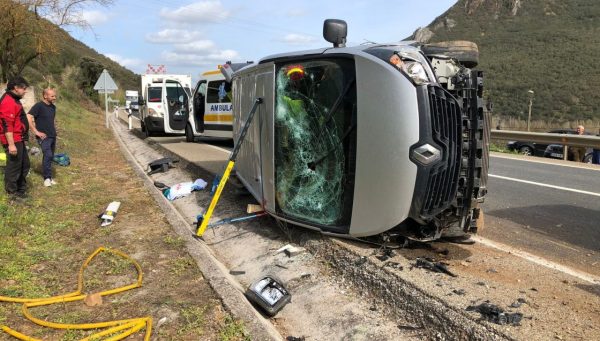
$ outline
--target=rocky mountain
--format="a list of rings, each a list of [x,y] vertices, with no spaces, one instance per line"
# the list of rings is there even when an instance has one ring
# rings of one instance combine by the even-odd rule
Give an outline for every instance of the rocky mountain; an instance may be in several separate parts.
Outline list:
[[[532,118],[558,121],[584,119],[600,119],[600,32],[600,1],[596,0],[459,0],[456,4],[429,25],[416,31],[412,39],[428,42],[436,42],[450,40],[470,40],[479,44],[480,64],[478,68],[484,71],[486,76],[486,97],[494,103],[494,110],[497,115],[527,117],[530,90],[534,91]]]

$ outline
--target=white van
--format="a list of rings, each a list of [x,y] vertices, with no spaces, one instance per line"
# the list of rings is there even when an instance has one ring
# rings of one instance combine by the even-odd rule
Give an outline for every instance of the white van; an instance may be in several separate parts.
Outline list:
[[[192,108],[188,123],[185,128],[186,142],[193,142],[196,137],[206,136],[232,139],[233,120],[231,91],[219,69],[202,73],[196,85],[193,94]]]
[[[140,101],[141,106],[140,111],[141,129],[147,136],[151,136],[156,133],[183,134],[187,124],[191,106],[190,100],[191,96],[191,75],[142,75],[142,93]]]

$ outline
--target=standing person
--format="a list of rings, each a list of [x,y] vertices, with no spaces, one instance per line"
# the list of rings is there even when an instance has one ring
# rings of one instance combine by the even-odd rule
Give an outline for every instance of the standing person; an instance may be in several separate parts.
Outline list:
[[[585,155],[586,151],[586,148],[582,147],[570,147],[569,150],[570,157],[569,159],[573,161],[579,162],[583,162],[584,160]],[[576,131],[578,135],[584,135],[585,131],[585,130],[584,126],[580,125],[576,127]]]
[[[57,184],[52,177],[52,162],[54,155],[57,135],[55,125],[55,118],[56,108],[54,104],[56,100],[56,90],[49,88],[43,89],[43,99],[32,107],[27,116],[32,131],[41,147],[43,155],[42,169],[42,173],[44,180],[44,186],[49,187]]]
[[[30,162],[25,145],[28,138],[28,133],[29,127],[27,117],[20,101],[27,91],[29,84],[23,77],[18,76],[8,81],[6,92],[0,99],[0,140],[7,155],[7,160],[4,179],[5,189],[11,199],[26,197],[26,177],[29,172],[30,166]]]

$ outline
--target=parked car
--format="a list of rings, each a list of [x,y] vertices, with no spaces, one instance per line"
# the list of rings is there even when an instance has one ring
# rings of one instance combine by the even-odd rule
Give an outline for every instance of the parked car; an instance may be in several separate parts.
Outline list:
[[[509,150],[516,151],[523,155],[534,156],[546,156],[545,154],[548,144],[544,143],[539,143],[528,141],[510,141],[507,143],[507,147]],[[576,129],[566,129],[554,129],[549,131],[548,133],[563,134],[577,134]],[[562,145],[561,147],[560,153],[562,158]]]
[[[559,144],[551,144],[549,145],[548,145],[544,153],[544,157],[552,158],[557,159],[563,159],[564,154],[563,153],[563,145]],[[587,148],[586,151],[585,156],[583,160],[584,163],[592,163],[592,157],[593,149],[591,148]]]

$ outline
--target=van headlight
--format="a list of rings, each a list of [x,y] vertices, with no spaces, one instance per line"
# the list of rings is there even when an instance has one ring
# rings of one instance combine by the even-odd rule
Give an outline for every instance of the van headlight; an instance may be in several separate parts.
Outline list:
[[[429,78],[423,66],[420,62],[414,61],[404,61],[404,65],[403,69],[408,76],[418,85],[422,85],[430,83]]]
[[[155,110],[151,108],[149,108],[148,111],[148,115],[152,117],[162,117],[162,113],[160,113]]]

